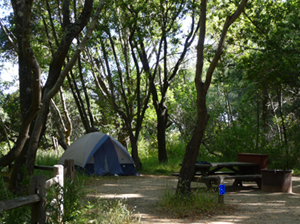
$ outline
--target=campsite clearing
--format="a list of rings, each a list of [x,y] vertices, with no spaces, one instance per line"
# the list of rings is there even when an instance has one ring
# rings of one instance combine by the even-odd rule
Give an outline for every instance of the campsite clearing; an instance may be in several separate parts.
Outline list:
[[[230,180],[226,180],[226,185],[225,204],[229,204],[234,205],[235,209],[231,212],[227,214],[215,216],[208,216],[197,220],[187,219],[174,219],[163,214],[161,214],[156,204],[166,188],[176,188],[177,182],[177,178],[172,176],[164,176],[142,175],[140,176],[114,177],[100,177],[95,179],[86,189],[89,197],[112,198],[127,198],[128,205],[135,210],[135,216],[140,217],[142,223],[222,223],[265,223],[270,224],[276,223],[280,224],[287,223],[300,223],[300,177],[293,177],[293,194],[281,193],[269,193],[263,192],[256,188],[254,183],[248,184],[246,188],[238,188],[230,186]],[[200,183],[193,183],[192,187],[201,187],[205,188],[205,185]]]

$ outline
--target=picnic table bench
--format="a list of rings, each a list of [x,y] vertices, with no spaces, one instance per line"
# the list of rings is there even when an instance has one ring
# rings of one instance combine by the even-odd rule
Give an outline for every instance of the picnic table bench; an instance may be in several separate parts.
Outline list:
[[[261,188],[261,174],[253,174],[251,175],[237,175],[221,176],[194,176],[192,180],[192,181],[205,183],[208,189],[211,189],[212,187],[212,183],[217,184],[217,185],[221,183],[219,183],[220,178],[227,179],[234,179],[233,187],[234,186],[243,186],[242,183],[242,181],[255,181],[259,189]]]

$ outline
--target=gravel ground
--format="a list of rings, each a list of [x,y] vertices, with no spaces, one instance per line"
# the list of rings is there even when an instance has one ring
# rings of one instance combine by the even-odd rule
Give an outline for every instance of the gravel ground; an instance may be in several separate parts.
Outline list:
[[[226,223],[252,223],[281,224],[295,224],[300,223],[300,177],[293,177],[293,193],[273,193],[263,192],[256,188],[255,184],[248,183],[245,188],[237,187],[233,188],[230,181],[225,182],[226,187],[225,204],[229,204],[234,205],[236,209],[233,213],[226,215],[204,217],[200,220],[178,219],[170,219],[161,215],[157,209],[157,202],[166,188],[176,188],[178,178],[170,176],[162,176],[142,175],[140,176],[120,177],[100,178],[94,181],[87,188],[89,196],[105,198],[126,198],[130,207],[134,209],[134,215],[140,218],[141,222],[146,224],[155,223],[209,223],[213,224]],[[205,185],[201,184],[193,183],[191,187],[205,187]]]

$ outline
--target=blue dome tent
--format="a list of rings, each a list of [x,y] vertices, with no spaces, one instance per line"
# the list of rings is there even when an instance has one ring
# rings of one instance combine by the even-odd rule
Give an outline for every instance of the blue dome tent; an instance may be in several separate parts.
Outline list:
[[[135,165],[133,160],[125,148],[116,140],[112,137],[107,135],[100,132],[93,132],[82,136],[73,142],[67,149],[62,156],[58,162],[58,164],[64,164],[64,160],[74,160],[76,168],[83,169],[86,173],[90,174],[101,175],[113,174],[122,175],[138,175],[136,170]]]

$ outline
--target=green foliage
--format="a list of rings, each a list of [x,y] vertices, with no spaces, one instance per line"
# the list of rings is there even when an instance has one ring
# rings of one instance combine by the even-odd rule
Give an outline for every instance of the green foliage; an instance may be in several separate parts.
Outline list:
[[[89,222],[87,221],[92,221],[93,223],[114,224],[125,223],[123,224],[136,223],[140,223],[137,219],[131,216],[132,212],[130,208],[129,209],[127,204],[126,199],[114,199],[110,200],[106,199],[86,199],[81,202],[85,204],[85,209],[84,209],[80,219],[77,223],[83,224]]]
[[[143,174],[152,174],[167,175],[171,175],[175,171],[180,170],[179,164],[182,162],[185,151],[185,145],[179,133],[172,130],[166,133],[166,146],[168,154],[168,163],[159,163],[157,159],[158,153],[157,144],[156,142],[148,141],[141,137],[139,143],[140,155],[143,166],[143,169],[139,172]]]
[[[215,136],[214,140],[214,144],[212,143],[210,149],[215,152],[220,152],[222,156],[220,159],[224,161],[236,161],[237,159],[237,153],[244,152],[253,153],[257,152],[255,150],[255,132],[254,132],[250,130],[246,127],[236,126],[238,125],[222,130],[222,134],[218,135]]]
[[[166,133],[166,140],[167,138],[166,146],[168,153],[169,157],[174,158],[183,158],[183,157],[185,153],[185,149],[186,145],[181,136],[180,133],[177,132],[173,130],[170,130],[170,131]]]
[[[38,150],[35,162],[35,165],[52,166],[56,165],[59,159],[63,153],[63,150],[59,149],[61,150]],[[33,175],[42,175],[46,176],[46,179],[49,179],[53,177],[53,172],[49,171],[39,170],[40,169],[35,169]]]
[[[1,118],[0,127],[0,141],[4,143],[5,141],[7,144],[7,138],[11,140],[9,141],[14,141],[16,140],[15,133],[19,131],[21,120],[21,113],[19,109],[20,104],[19,103],[19,93],[17,92],[5,94],[2,95],[1,92],[3,87],[1,85],[0,96],[0,114]]]
[[[48,223],[73,223],[77,221],[84,207],[80,201],[86,196],[86,192],[82,191],[83,187],[81,183],[76,182],[76,184],[70,182],[70,181],[66,180],[64,186],[62,187],[59,185],[52,185],[47,191],[47,201],[46,210],[50,213]],[[64,209],[62,216],[60,213],[60,209],[62,205]],[[56,203],[51,203],[54,199]]]
[[[3,224],[23,224],[30,223],[31,215],[30,217],[31,211],[31,210],[29,206],[22,206],[24,207],[17,208],[9,211],[1,212],[0,215],[0,223]],[[0,201],[3,201],[11,199],[16,198],[7,188],[6,184],[1,176],[0,177]]]
[[[35,162],[35,165],[39,165],[50,166],[56,165],[58,161],[62,155],[64,151],[61,149],[57,150],[38,150],[37,155]]]
[[[175,171],[181,170],[179,165],[182,161],[182,159],[181,157],[177,158],[171,157],[168,158],[168,163],[159,163],[157,159],[157,157],[151,157],[145,158],[141,157],[141,160],[143,164],[143,169],[139,172],[142,174],[146,174],[165,175],[170,175]]]
[[[189,140],[195,124],[197,119],[196,94],[196,89],[194,83],[192,79],[194,71],[191,69],[187,70],[183,70],[179,71],[180,75],[177,79],[173,82],[168,94],[169,94],[169,108],[170,118],[173,123],[173,131],[179,131],[183,140],[186,144]]]

